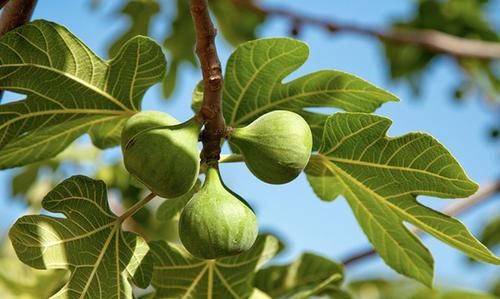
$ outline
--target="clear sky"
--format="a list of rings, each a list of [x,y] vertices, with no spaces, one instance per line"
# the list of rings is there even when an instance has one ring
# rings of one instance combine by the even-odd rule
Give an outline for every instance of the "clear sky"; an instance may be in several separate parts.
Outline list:
[[[488,182],[500,175],[500,151],[487,139],[487,129],[499,117],[488,110],[481,98],[475,97],[460,106],[451,100],[451,88],[459,83],[463,75],[450,59],[442,58],[434,63],[424,79],[423,93],[416,99],[405,84],[390,83],[380,44],[369,38],[344,34],[332,35],[308,26],[299,37],[310,45],[310,59],[292,77],[299,76],[319,69],[335,69],[352,73],[394,93],[401,98],[401,103],[388,103],[376,112],[395,120],[388,134],[395,136],[409,132],[422,131],[432,134],[455,155],[471,178],[480,184]],[[250,202],[257,212],[261,228],[279,232],[289,246],[279,261],[288,261],[297,256],[303,251],[312,251],[335,259],[339,259],[367,246],[368,242],[355,220],[346,202],[341,198],[331,203],[322,202],[316,198],[303,175],[288,185],[268,185],[258,181],[242,164],[222,165],[222,175],[227,185]],[[39,2],[34,18],[51,20],[66,26],[99,55],[106,58],[108,44],[117,37],[127,24],[127,20],[113,13],[120,1],[113,0],[103,1],[104,7],[98,11],[91,11],[88,0],[53,0]],[[275,1],[263,1],[269,5],[284,5],[299,11],[337,20],[375,26],[384,26],[393,18],[411,14],[414,1],[364,0],[340,1],[317,0],[301,1]],[[462,254],[434,239],[426,237],[424,241],[435,257],[436,281],[441,284],[484,289],[498,272],[498,268],[484,265],[470,266]],[[143,109],[157,109],[171,114],[181,121],[191,117],[190,96],[194,85],[200,78],[199,70],[185,66],[180,83],[172,100],[168,102],[162,101],[159,86],[150,89],[143,102]],[[16,170],[0,172],[0,233],[5,232],[25,208],[19,204],[14,204],[9,200],[10,188],[8,177]],[[476,233],[489,217],[500,214],[500,197],[495,198],[460,218]],[[348,269],[348,279],[381,275],[392,277],[398,276],[376,258]],[[266,37],[287,35],[290,24],[282,19],[272,19],[259,29],[259,36]],[[170,28],[164,28],[160,19],[169,17],[173,13],[167,11],[157,16],[152,37],[160,38]],[[224,64],[231,52],[231,48],[219,40],[219,54]],[[451,200],[425,198],[424,202],[438,208],[450,204]],[[120,155],[119,149],[111,149],[108,156]],[[498,13],[494,22],[500,24]],[[497,0],[496,11],[500,10]]]

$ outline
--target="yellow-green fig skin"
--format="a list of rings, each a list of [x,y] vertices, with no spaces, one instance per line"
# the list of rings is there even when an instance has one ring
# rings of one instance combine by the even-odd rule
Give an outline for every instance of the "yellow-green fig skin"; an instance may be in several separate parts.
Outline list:
[[[179,236],[184,246],[192,255],[204,259],[212,259],[235,255],[243,252],[249,249],[254,243],[258,234],[258,225],[256,217],[251,208],[236,195],[228,190],[224,185],[221,180],[217,169],[209,167],[207,171],[207,176],[204,184],[198,193],[195,194],[185,207],[179,219]]]
[[[158,113],[149,113],[145,115],[138,115],[128,120],[122,133],[122,150],[126,169],[149,189],[160,197],[173,198],[180,196],[188,192],[194,185],[199,173],[199,162],[198,137],[201,126],[194,118],[181,124],[175,124],[175,119],[159,115]],[[162,127],[157,129],[150,128]]]
[[[239,150],[242,155],[247,166],[256,177],[265,182],[272,184],[282,184],[290,182],[298,176],[308,163],[312,149],[312,134],[309,126],[305,120],[299,115],[289,111],[276,110],[265,114],[257,119],[247,126],[242,128],[236,128],[232,130],[229,142]]]
[[[135,114],[127,120],[122,131],[121,136],[121,143],[122,149],[124,149],[128,141],[136,135],[149,129],[161,126],[170,126],[180,124],[177,120],[170,115],[166,113],[158,111],[143,111]]]

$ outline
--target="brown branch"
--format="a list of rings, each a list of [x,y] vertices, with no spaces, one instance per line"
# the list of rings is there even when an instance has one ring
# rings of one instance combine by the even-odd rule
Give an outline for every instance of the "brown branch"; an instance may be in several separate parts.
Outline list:
[[[226,127],[222,112],[222,101],[223,81],[222,68],[217,53],[215,42],[216,30],[210,18],[207,0],[190,0],[190,8],[196,32],[196,53],[200,61],[203,78],[204,86],[203,102],[200,111],[197,115],[198,119],[205,124],[204,130],[202,131],[201,138],[203,145],[201,157],[204,162],[216,162],[219,160],[221,148],[221,139],[226,135]]]
[[[394,43],[410,44],[421,47],[434,52],[443,53],[457,57],[462,57],[484,59],[496,59],[500,58],[500,43],[468,39],[455,36],[434,30],[391,30],[387,31],[349,24],[345,24],[301,14],[284,9],[276,8],[264,8],[256,4],[252,1],[242,0],[231,0],[236,4],[253,10],[261,14],[268,16],[277,16],[289,19],[295,27],[299,24],[306,24],[323,28],[329,32],[343,32],[359,34],[378,38],[387,42]]]
[[[23,25],[27,23],[30,19],[32,15],[37,2],[37,0],[0,0],[0,8],[3,8],[2,12],[0,16],[0,37],[11,30]],[[4,91],[0,90],[0,100],[2,97]]]
[[[9,0],[0,0],[0,9],[2,9]]]
[[[4,34],[13,29],[23,25],[29,21],[31,17],[37,2],[36,0],[11,0],[7,3],[1,3],[5,5],[2,12],[0,19],[0,36],[4,35]]]
[[[460,200],[456,203],[452,204],[444,209],[443,209],[442,213],[453,216],[469,211],[474,207],[485,201],[500,192],[500,180],[486,185],[485,185],[473,195],[467,198]],[[349,266],[356,263],[361,261],[368,257],[376,256],[376,251],[372,248],[368,248],[342,260],[342,262],[345,266]],[[415,228],[411,231],[419,235],[425,233],[419,229]]]

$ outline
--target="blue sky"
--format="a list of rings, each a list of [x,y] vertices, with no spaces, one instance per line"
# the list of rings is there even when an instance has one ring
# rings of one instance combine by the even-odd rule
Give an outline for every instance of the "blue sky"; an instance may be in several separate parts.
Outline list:
[[[417,100],[406,85],[389,82],[380,44],[369,38],[344,34],[332,35],[307,26],[299,37],[310,45],[310,58],[292,77],[298,76],[321,69],[335,69],[352,73],[392,92],[401,98],[401,102],[387,104],[376,113],[391,118],[395,122],[388,133],[393,136],[418,131],[427,132],[434,136],[452,152],[472,179],[481,184],[488,182],[500,175],[499,150],[487,139],[487,130],[497,116],[490,112],[479,97],[470,98],[464,105],[456,105],[451,98],[451,89],[462,79],[462,74],[449,58],[441,58],[434,63],[424,79],[423,93]],[[261,228],[277,231],[290,246],[279,261],[288,261],[305,251],[313,251],[337,260],[369,245],[344,200],[340,198],[332,203],[322,202],[315,197],[303,175],[288,185],[268,185],[259,181],[241,164],[222,165],[222,175],[227,185],[250,202],[257,212]],[[40,1],[34,16],[35,20],[41,18],[57,22],[67,27],[99,55],[105,58],[110,41],[116,38],[127,24],[127,20],[113,13],[120,1],[104,1],[103,8],[98,11],[90,11],[89,0],[53,1]],[[298,11],[346,22],[352,22],[369,26],[384,26],[393,18],[411,14],[414,1],[373,1],[363,0],[343,1],[312,0],[308,1],[288,1],[287,6]],[[482,289],[486,288],[498,269],[487,265],[468,266],[463,255],[434,239],[427,237],[423,240],[435,257],[436,281],[443,284]],[[149,90],[143,102],[143,109],[155,109],[164,111],[183,121],[192,115],[189,108],[191,91],[200,77],[199,70],[186,66],[182,73],[182,78],[172,100],[168,102],[162,101],[159,86]],[[25,208],[9,200],[10,187],[8,178],[14,171],[2,171],[0,175],[0,232],[5,232]],[[487,219],[500,211],[500,196],[481,206],[460,218],[476,233]],[[348,269],[348,278],[382,275],[393,278],[397,275],[376,258]],[[285,36],[289,30],[289,22],[273,18],[258,30],[261,37]],[[219,40],[219,53],[224,65],[231,52],[231,48]],[[451,200],[424,198],[424,202],[438,208],[451,204]],[[153,37],[160,38],[169,29],[156,24],[152,33]],[[283,5],[284,1],[270,0],[263,3],[270,5]],[[108,154],[111,158],[119,155],[119,149],[111,149]],[[163,12],[156,19],[166,18],[171,12]],[[497,14],[496,25],[500,22]]]

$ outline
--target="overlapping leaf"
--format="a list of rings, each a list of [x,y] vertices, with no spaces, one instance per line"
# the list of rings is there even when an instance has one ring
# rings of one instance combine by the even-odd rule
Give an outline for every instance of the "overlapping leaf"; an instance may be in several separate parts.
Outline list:
[[[271,236],[260,236],[251,249],[239,255],[213,260],[204,260],[193,257],[183,250],[172,244],[164,242],[152,242],[150,246],[155,260],[152,284],[156,291],[156,298],[186,298],[197,299],[205,298],[209,299],[216,298],[267,298],[260,292],[253,289],[253,278],[256,271],[267,261],[275,255],[279,248],[279,243],[277,239]]]
[[[21,217],[12,228],[9,234],[11,241],[20,260],[30,266],[39,269],[67,269],[72,272],[68,283],[51,298],[132,298],[132,288],[129,281],[131,277],[138,287],[148,287],[152,273],[152,264],[149,254],[149,246],[143,238],[133,233],[121,231],[122,221],[111,212],[108,206],[105,183],[82,176],[74,176],[57,185],[44,199],[42,204],[45,209],[54,213],[62,213],[65,218],[42,215],[33,215]]]
[[[255,286],[268,294],[274,298],[308,298],[314,295],[321,295],[337,289],[343,278],[343,267],[336,263],[323,257],[310,253],[305,253],[299,259],[288,265],[283,265],[273,266],[260,270],[255,277]]]
[[[0,169],[23,165],[54,156],[65,148],[76,138],[85,133],[89,133],[94,143],[101,148],[118,144],[120,131],[125,120],[140,109],[142,97],[147,89],[153,84],[161,80],[165,70],[165,59],[160,47],[147,37],[136,37],[125,44],[115,58],[106,62],[98,57],[64,27],[47,21],[35,21],[8,33],[0,38],[0,88],[26,94],[26,99],[19,101],[0,105]]]
[[[172,220],[180,214],[184,207],[193,196],[197,192],[198,192],[201,186],[201,182],[198,180],[191,190],[185,194],[175,198],[170,199],[166,199],[158,208],[156,214],[156,218],[160,221],[167,221]]]
[[[311,160],[315,163],[322,163],[324,168],[328,169],[328,175],[335,177],[340,186],[338,192],[346,198],[354,214],[365,233],[381,257],[396,271],[430,285],[433,277],[433,261],[432,256],[416,237],[403,225],[403,221],[409,222],[455,248],[476,259],[493,264],[500,264],[500,260],[470,234],[464,225],[456,219],[437,212],[416,202],[416,195],[424,195],[448,198],[466,197],[477,191],[477,185],[468,178],[458,163],[445,148],[429,135],[418,133],[409,134],[396,138],[385,137],[392,121],[382,117],[360,113],[337,113],[326,121],[323,142],[318,154]]]
[[[223,113],[229,126],[237,127],[246,125],[258,117],[270,111],[278,109],[294,111],[303,114],[305,108],[320,107],[331,107],[353,112],[373,112],[384,103],[398,100],[394,95],[382,90],[355,76],[338,71],[325,70],[312,73],[286,83],[282,81],[306,61],[309,51],[307,45],[299,41],[286,38],[257,39],[239,46],[231,56],[227,64],[225,76]],[[311,123],[319,127],[321,133],[315,133],[316,137],[321,135],[322,122],[327,119],[312,112],[307,112],[306,120],[318,116]],[[319,144],[317,138],[315,144]]]

